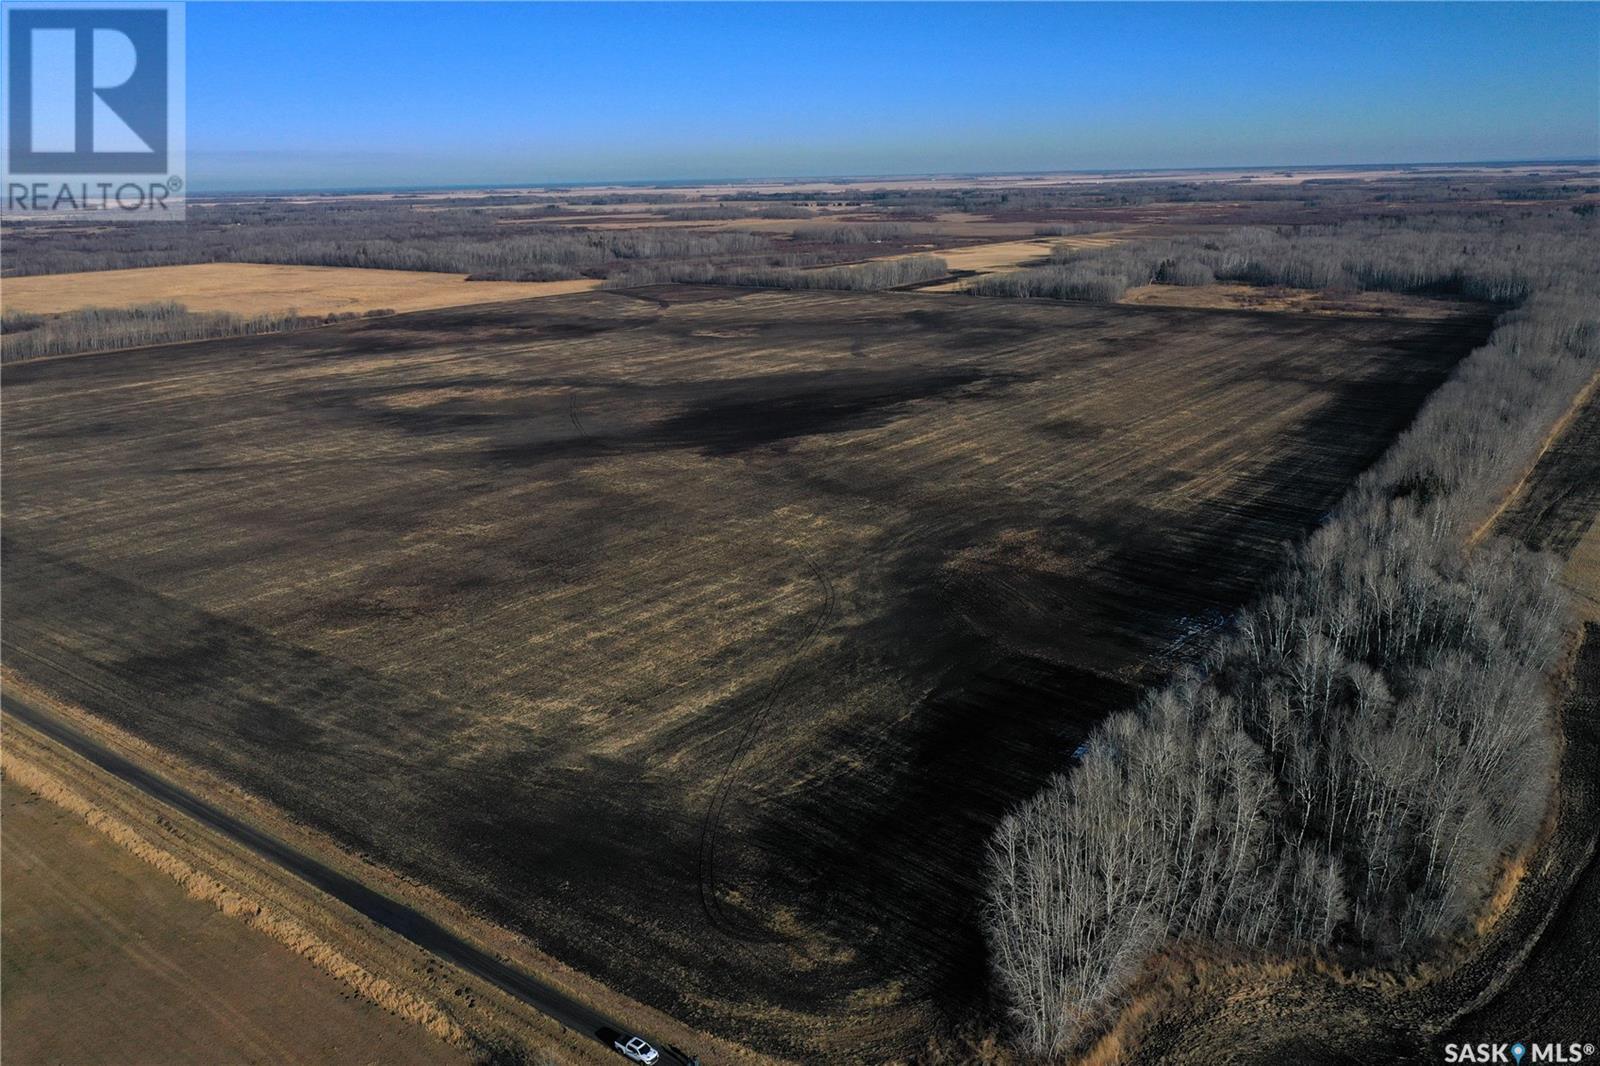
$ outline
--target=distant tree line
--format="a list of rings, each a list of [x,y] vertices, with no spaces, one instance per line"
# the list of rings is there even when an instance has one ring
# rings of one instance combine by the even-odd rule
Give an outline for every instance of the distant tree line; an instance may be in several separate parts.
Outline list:
[[[803,219],[815,217],[817,213],[814,209],[807,207],[783,204],[775,204],[757,208],[754,213],[756,217],[764,219]]]
[[[877,291],[934,280],[949,275],[945,260],[932,256],[918,255],[873,261],[855,265],[805,269],[790,266],[766,267],[749,266],[721,267],[711,264],[663,264],[638,267],[607,279],[605,287],[616,288],[669,283],[713,284],[803,290]]]
[[[806,219],[814,217],[816,212],[809,208],[785,204],[779,204],[757,207],[726,202],[709,202],[685,207],[669,207],[659,212],[662,218],[677,221],[720,221],[750,218],[773,219]]]
[[[687,207],[669,208],[659,213],[664,218],[676,221],[709,221],[741,219],[751,217],[753,213],[746,208],[729,205],[708,204]]]
[[[981,276],[965,284],[965,291],[983,296],[1113,302],[1122,296],[1131,285],[1126,276],[1089,265],[1053,264]]]
[[[584,276],[598,277],[640,260],[688,260],[781,254],[785,249],[769,236],[739,231],[710,232],[663,229],[583,229],[526,221],[478,206],[450,209],[404,204],[330,201],[306,204],[278,201],[191,207],[182,233],[150,233],[138,226],[83,227],[37,222],[6,225],[5,275],[14,276],[214,262],[243,262],[437,271],[498,280],[556,280]]]
[[[967,290],[980,295],[1114,301],[1132,287],[1153,284],[1200,285],[1220,281],[1349,292],[1371,290],[1462,296],[1512,303],[1557,283],[1573,264],[1591,253],[1598,232],[1592,218],[1563,210],[1542,210],[1525,218],[1425,216],[1407,220],[1273,228],[1243,227],[1216,234],[1122,243],[1096,248],[1057,247],[1048,265],[974,279]]]
[[[1334,951],[1378,963],[1417,959],[1472,927],[1504,862],[1531,842],[1546,812],[1555,768],[1555,730],[1547,680],[1562,647],[1565,610],[1554,561],[1499,539],[1464,551],[1470,536],[1533,458],[1553,421],[1600,366],[1600,282],[1592,230],[1551,225],[1544,219],[1525,229],[1441,230],[1403,226],[1386,235],[1358,226],[1343,232],[1185,240],[1118,254],[1109,262],[1151,265],[1191,255],[1220,276],[1333,281],[1367,287],[1438,288],[1520,302],[1424,406],[1418,417],[1232,626],[1205,661],[1098,726],[1077,763],[1002,822],[993,841],[987,927],[995,978],[1022,1044],[1041,1056],[1066,1053],[1115,1010],[1130,979],[1155,952],[1177,939],[1247,946],[1290,955]]]
[[[646,262],[673,262],[706,266],[807,265],[844,262],[859,255],[849,246],[905,240],[913,227],[898,223],[820,224],[802,227],[794,242],[786,236],[741,230],[717,231],[642,227],[623,229],[554,225],[545,216],[551,204],[497,197],[455,201],[244,201],[192,206],[182,233],[155,234],[133,226],[93,227],[34,221],[6,224],[5,276],[17,276],[201,263],[239,262],[430,271],[466,274],[473,280],[543,281],[606,276]],[[657,213],[670,220],[720,220],[750,217],[808,219],[815,211],[782,203],[758,206],[696,203],[664,208]],[[533,211],[499,210],[497,201],[534,205]]]
[[[907,240],[915,235],[916,228],[906,223],[818,223],[794,228],[793,239],[798,242],[833,244],[865,244]]]
[[[289,312],[245,316],[223,312],[194,312],[177,302],[157,302],[121,308],[92,307],[57,315],[40,315],[18,312],[0,313],[0,362],[7,363],[32,358],[191,340],[250,335],[310,327],[358,317],[374,317],[394,313],[388,310],[308,316]]]
[[[1314,177],[1304,181],[1283,181],[1284,173],[1267,171],[1239,180],[1109,180],[1021,186],[989,186],[881,189],[850,188],[829,195],[825,201],[853,207],[867,207],[898,214],[932,215],[947,212],[1009,216],[1060,213],[1064,223],[1102,220],[1071,218],[1072,213],[1141,206],[1204,203],[1280,205],[1286,208],[1334,210],[1351,217],[1413,216],[1430,211],[1498,213],[1495,200],[1533,201],[1568,198],[1600,192],[1600,184],[1575,169],[1538,174],[1509,174],[1490,170],[1472,174],[1441,175],[1425,172],[1354,179]],[[820,201],[816,191],[798,190],[733,194],[724,198],[731,201]]]
[[[1082,235],[1104,232],[1121,228],[1121,224],[1097,222],[1071,222],[1067,223],[1057,223],[1036,227],[1033,235],[1043,237]]]
[[[292,200],[251,197],[216,198],[191,203],[183,233],[149,234],[147,227],[63,225],[44,221],[6,221],[4,276],[230,261],[432,270],[490,279],[539,280],[606,276],[628,269],[641,259],[728,263],[732,259],[760,260],[791,253],[790,240],[769,233],[594,229],[552,224],[562,207],[638,205],[670,219],[809,218],[821,207],[871,211],[894,221],[849,223],[818,222],[819,229],[801,237],[805,247],[839,262],[851,259],[851,245],[902,241],[940,213],[959,212],[1034,223],[1046,235],[1068,235],[1126,224],[1126,208],[1210,201],[1257,208],[1276,219],[1352,214],[1378,227],[1405,212],[1412,220],[1430,215],[1488,225],[1514,220],[1598,188],[1561,173],[1516,177],[1489,173],[1462,177],[1404,176],[1363,183],[1309,182],[1295,184],[1183,181],[1081,183],[1019,187],[856,189],[819,196],[816,191],[738,192],[714,198],[655,190],[596,193],[560,190],[361,199],[316,196]],[[1150,274],[1148,264],[1133,262],[1078,263],[1063,260],[1034,274],[997,276],[979,283],[989,294],[1103,299],[1122,277],[1131,285]],[[1199,277],[1198,264],[1223,277],[1233,267],[1185,250],[1187,277]]]

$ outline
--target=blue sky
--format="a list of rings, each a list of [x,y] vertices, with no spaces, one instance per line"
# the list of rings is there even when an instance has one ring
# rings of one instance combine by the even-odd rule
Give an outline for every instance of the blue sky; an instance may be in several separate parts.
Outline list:
[[[1590,157],[1600,154],[1600,4],[541,4],[189,3],[187,7],[190,177],[196,190],[621,180]]]

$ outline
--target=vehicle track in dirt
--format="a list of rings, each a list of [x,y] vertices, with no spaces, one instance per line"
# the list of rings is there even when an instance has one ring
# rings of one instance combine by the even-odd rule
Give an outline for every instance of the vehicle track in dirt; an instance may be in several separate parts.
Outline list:
[[[809,556],[801,552],[800,557],[814,575],[823,592],[823,597],[812,620],[769,689],[749,717],[736,748],[713,793],[701,822],[697,857],[698,893],[702,908],[709,922],[738,939],[749,941],[774,939],[772,934],[745,919],[730,915],[720,899],[717,884],[717,851],[718,839],[727,805],[738,783],[745,759],[801,660],[834,614],[838,602],[834,586],[825,573]]]

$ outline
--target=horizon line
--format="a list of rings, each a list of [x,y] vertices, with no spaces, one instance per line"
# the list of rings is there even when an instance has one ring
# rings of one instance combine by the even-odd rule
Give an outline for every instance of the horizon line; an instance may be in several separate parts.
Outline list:
[[[1111,176],[1201,174],[1240,171],[1292,171],[1405,169],[1478,167],[1497,168],[1520,166],[1600,166],[1600,155],[1590,156],[1518,159],[1286,164],[1266,163],[1202,166],[1174,166],[975,171],[919,171],[892,173],[823,173],[733,177],[713,176],[690,178],[586,179],[559,181],[431,183],[413,184],[228,188],[189,193],[188,200],[197,201],[234,196],[339,195],[386,193],[509,190],[525,191],[620,187],[625,188],[657,188],[784,183],[964,179],[1038,178],[1062,175]]]

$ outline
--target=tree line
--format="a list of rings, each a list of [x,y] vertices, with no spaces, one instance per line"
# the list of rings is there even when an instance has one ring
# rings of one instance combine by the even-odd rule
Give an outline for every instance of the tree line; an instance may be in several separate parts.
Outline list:
[[[0,362],[8,363],[32,358],[182,341],[268,333],[310,327],[358,317],[374,317],[394,313],[388,310],[374,310],[363,313],[346,312],[317,316],[298,315],[292,312],[243,315],[225,312],[194,312],[178,302],[167,301],[116,308],[91,307],[56,315],[39,315],[21,312],[0,313]]]
[[[1144,695],[1136,709],[1110,717],[1091,736],[1080,759],[1000,824],[993,842],[986,923],[995,979],[1022,1045],[1041,1056],[1065,1053],[1115,1010],[1130,978],[1152,954],[1177,938],[1240,945],[1291,955],[1334,951],[1379,963],[1418,959],[1471,927],[1506,860],[1531,841],[1546,811],[1555,769],[1555,728],[1546,682],[1559,657],[1566,611],[1554,560],[1497,539],[1466,552],[1468,537],[1536,454],[1547,430],[1600,365],[1600,275],[1592,256],[1594,232],[1568,221],[1472,231],[1395,226],[1391,241],[1359,224],[1332,232],[1184,240],[1119,252],[1112,262],[1149,265],[1201,250],[1219,276],[1338,278],[1359,286],[1438,287],[1520,301],[1425,405],[1416,419],[1233,624],[1201,666]]]
[[[1099,222],[1071,222],[1067,223],[1057,223],[1036,227],[1033,235],[1043,237],[1080,235],[1104,232],[1121,228],[1120,224]]]
[[[599,277],[637,261],[704,259],[781,254],[785,249],[769,236],[741,231],[706,232],[665,229],[589,229],[548,225],[531,216],[525,220],[480,207],[441,209],[401,203],[329,202],[275,202],[191,206],[181,233],[151,233],[139,226],[67,227],[45,221],[6,225],[5,275],[16,276],[200,263],[241,262],[435,271],[496,280],[556,280],[586,276]]]
[[[1348,292],[1368,290],[1463,296],[1511,304],[1562,282],[1572,264],[1590,258],[1596,231],[1591,218],[1565,209],[1543,209],[1526,217],[1429,215],[1400,220],[1360,221],[1331,226],[1237,227],[1216,235],[1197,235],[1123,243],[1097,248],[1056,247],[1047,265],[974,279],[966,291],[988,296],[1049,298],[1108,302],[1120,298],[1129,288],[1152,284],[1201,285],[1219,281]]]
[[[730,194],[724,200],[767,202],[795,201],[830,202],[841,206],[870,207],[895,214],[931,216],[938,213],[953,212],[1003,216],[1059,214],[1061,222],[1102,221],[1092,214],[1110,208],[1203,203],[1247,204],[1338,213],[1345,218],[1414,216],[1425,211],[1499,214],[1493,200],[1534,201],[1592,195],[1600,189],[1587,169],[1575,166],[1538,173],[1484,172],[1446,175],[1425,172],[1354,178],[1302,177],[1298,172],[1267,170],[1235,180],[1170,179],[1133,182],[1114,179],[1020,186],[980,186],[932,188],[846,188],[821,199],[815,191],[801,190]]]
[[[908,240],[916,235],[915,227],[907,223],[821,223],[796,227],[793,232],[793,239],[798,242],[830,244],[865,244]]]
[[[641,266],[607,279],[603,287],[617,288],[670,283],[711,284],[801,290],[877,291],[934,280],[949,275],[945,260],[933,256],[917,255],[868,262],[855,265],[804,269],[794,266],[722,266],[706,263],[670,263]]]
[[[246,201],[192,206],[182,233],[151,233],[134,226],[83,227],[33,221],[6,225],[6,277],[204,263],[242,262],[463,273],[473,280],[545,281],[608,276],[645,262],[709,263],[721,267],[775,265],[800,267],[847,261],[857,254],[848,246],[908,239],[914,227],[898,223],[817,224],[797,226],[794,239],[744,230],[707,231],[662,228],[598,229],[550,224],[547,205],[531,211],[502,211],[481,200],[436,202]],[[804,219],[814,211],[781,203],[762,206],[703,204],[664,207],[657,213],[669,220],[714,220],[747,217]]]

